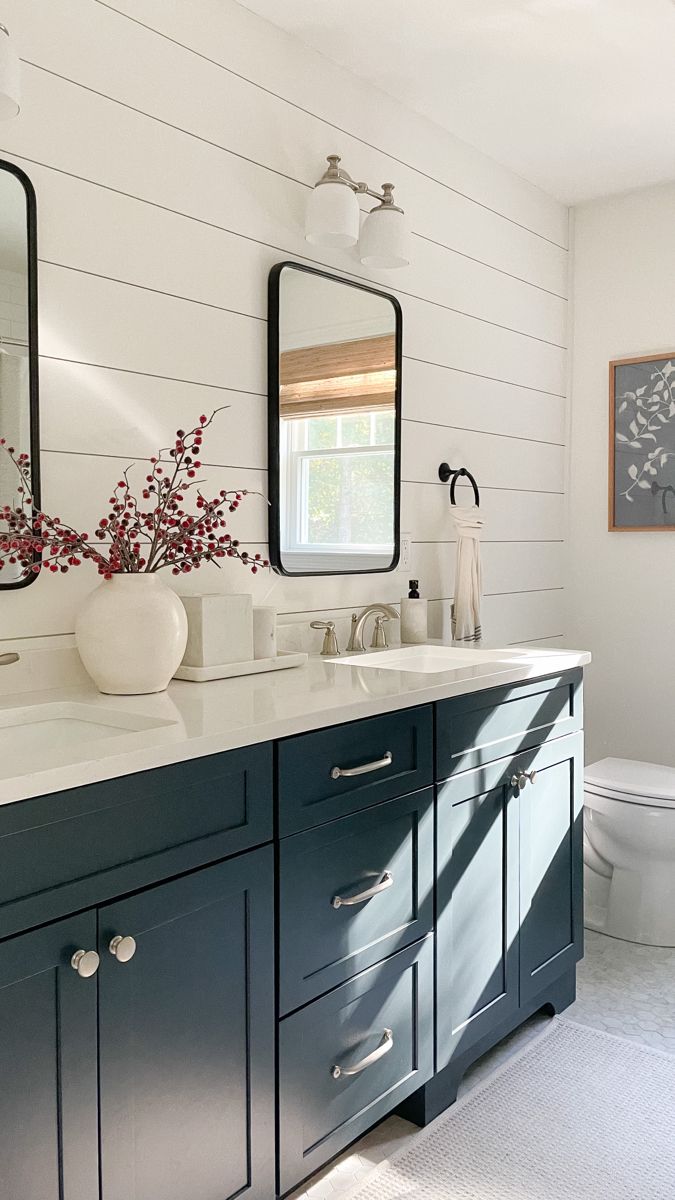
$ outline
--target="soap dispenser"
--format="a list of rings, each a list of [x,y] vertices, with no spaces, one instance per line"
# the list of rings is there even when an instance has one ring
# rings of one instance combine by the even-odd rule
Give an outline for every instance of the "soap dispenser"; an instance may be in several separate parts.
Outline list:
[[[401,642],[408,644],[418,644],[425,643],[428,639],[428,623],[427,600],[419,597],[419,580],[409,580],[409,596],[401,598],[400,615],[400,628]]]

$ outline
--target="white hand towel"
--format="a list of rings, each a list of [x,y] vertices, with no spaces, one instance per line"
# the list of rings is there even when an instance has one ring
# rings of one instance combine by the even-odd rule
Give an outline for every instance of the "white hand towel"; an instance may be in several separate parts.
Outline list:
[[[482,637],[481,619],[482,577],[480,538],[483,523],[476,505],[464,508],[456,505],[451,510],[457,532],[456,574],[452,615],[452,628],[453,642],[457,644],[480,644]]]

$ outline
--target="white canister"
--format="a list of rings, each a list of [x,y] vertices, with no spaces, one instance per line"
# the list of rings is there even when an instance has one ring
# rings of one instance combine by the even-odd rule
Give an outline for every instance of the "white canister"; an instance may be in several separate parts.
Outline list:
[[[277,641],[276,626],[277,616],[275,607],[260,606],[253,608],[253,642],[255,659],[265,659],[277,656]]]
[[[181,661],[187,640],[187,620],[185,610],[177,595],[154,573],[119,573],[104,581],[86,598],[77,616],[75,631],[77,647],[84,666],[101,692],[108,694],[134,695],[158,692],[165,690]]]
[[[421,644],[428,642],[428,622],[427,599],[405,597],[400,600],[400,635],[402,644]]]

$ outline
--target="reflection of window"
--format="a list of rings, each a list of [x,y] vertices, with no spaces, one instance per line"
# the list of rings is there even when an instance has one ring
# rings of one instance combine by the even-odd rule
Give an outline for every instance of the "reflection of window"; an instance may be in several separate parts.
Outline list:
[[[282,461],[285,465],[282,510],[287,518],[283,539],[285,549],[292,554],[313,555],[324,553],[359,555],[365,569],[381,565],[382,557],[391,558],[393,547],[395,418],[393,409],[374,408],[281,421]]]

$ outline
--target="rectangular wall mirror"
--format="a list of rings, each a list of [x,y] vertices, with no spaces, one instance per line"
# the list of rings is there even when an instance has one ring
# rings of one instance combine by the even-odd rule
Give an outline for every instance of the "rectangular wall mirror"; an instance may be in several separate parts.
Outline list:
[[[29,454],[31,467],[30,489],[35,505],[40,503],[38,406],[37,287],[36,212],[34,188],[25,173],[11,163],[0,160],[0,435],[16,452]],[[19,478],[15,465],[4,451],[0,451],[0,506],[16,506],[20,499],[17,489]],[[7,561],[0,573],[0,588],[23,587],[37,577],[32,573],[26,574],[21,566]]]
[[[281,263],[271,270],[269,285],[269,406],[270,556],[273,567],[285,575],[344,574],[394,570],[399,558],[401,380],[401,309],[390,295],[296,263]]]

